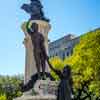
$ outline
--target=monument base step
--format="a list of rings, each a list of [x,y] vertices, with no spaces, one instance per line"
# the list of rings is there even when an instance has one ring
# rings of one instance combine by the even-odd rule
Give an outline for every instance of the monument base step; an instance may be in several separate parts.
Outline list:
[[[36,95],[38,96],[24,96],[13,99],[14,100],[56,100],[56,96],[54,95],[45,95],[47,96],[40,95],[42,96]]]

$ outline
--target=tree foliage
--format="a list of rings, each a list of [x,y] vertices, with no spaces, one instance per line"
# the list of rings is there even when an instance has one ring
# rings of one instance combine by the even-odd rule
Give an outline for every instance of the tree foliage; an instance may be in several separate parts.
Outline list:
[[[64,64],[69,64],[73,67],[72,68],[73,73],[77,73],[77,74],[73,76],[74,84],[75,88],[80,88],[78,87],[82,88],[82,84],[87,83],[86,85],[87,85],[90,92],[92,92],[98,96],[100,96],[100,29],[96,29],[96,30],[89,32],[85,34],[80,37],[80,43],[74,48],[74,52],[73,54],[70,58],[66,58],[64,62]]]
[[[0,100],[7,100],[6,95],[0,95]]]
[[[17,75],[19,76],[0,76],[0,94],[1,96],[0,97],[0,100],[3,100],[2,98],[7,98],[5,99],[4,100],[6,100],[7,99],[8,100],[13,100],[13,98],[23,95],[22,94],[20,90],[20,84],[22,83],[22,79],[23,79],[22,75]]]

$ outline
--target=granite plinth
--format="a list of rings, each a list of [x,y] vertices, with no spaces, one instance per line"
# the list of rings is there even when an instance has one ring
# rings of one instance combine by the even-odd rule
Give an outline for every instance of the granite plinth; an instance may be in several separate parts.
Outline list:
[[[38,96],[24,96],[14,99],[15,100],[56,100],[56,96],[54,95],[45,95],[47,96],[40,95],[42,96],[36,95]]]
[[[37,81],[34,86],[34,91],[40,95],[57,95],[57,92],[59,81],[52,81],[48,79],[46,80],[37,80]]]

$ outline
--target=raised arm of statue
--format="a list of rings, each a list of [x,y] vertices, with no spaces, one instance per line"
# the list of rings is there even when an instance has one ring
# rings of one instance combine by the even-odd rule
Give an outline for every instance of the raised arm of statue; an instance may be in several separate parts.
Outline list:
[[[61,71],[54,68],[53,67],[49,61],[49,58],[47,58],[47,60],[48,64],[52,71],[53,70],[60,78],[61,76]]]

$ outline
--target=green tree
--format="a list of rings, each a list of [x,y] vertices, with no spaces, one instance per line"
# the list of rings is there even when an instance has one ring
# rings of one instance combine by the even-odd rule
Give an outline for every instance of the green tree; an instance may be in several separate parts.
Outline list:
[[[23,78],[23,75],[19,75],[17,76],[0,76],[0,95],[5,94],[5,95],[7,99],[8,100],[13,100],[13,98],[23,95],[22,94],[20,90],[20,85],[23,81],[22,82]]]
[[[72,68],[72,72],[74,73],[73,78],[74,82],[74,86],[77,91],[77,89],[79,90],[83,89],[85,92],[87,88],[88,93],[87,93],[89,96],[89,93],[96,94],[97,97],[100,97],[100,29],[95,29],[97,30],[91,31],[85,34],[80,37],[80,43],[74,48],[74,52],[72,56],[70,58],[66,58],[64,61],[64,64],[70,64]]]

